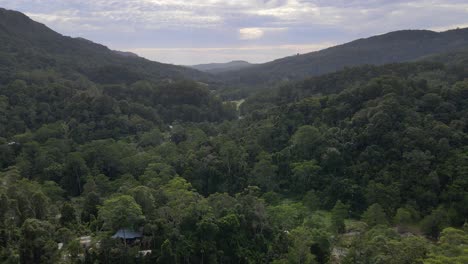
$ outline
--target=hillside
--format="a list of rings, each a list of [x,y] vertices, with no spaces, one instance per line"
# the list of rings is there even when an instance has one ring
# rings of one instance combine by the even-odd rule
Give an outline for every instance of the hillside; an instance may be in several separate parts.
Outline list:
[[[10,80],[15,71],[37,69],[53,69],[64,74],[71,74],[71,72],[77,72],[98,83],[130,83],[140,79],[163,80],[191,79],[209,82],[211,77],[199,71],[184,67],[150,61],[140,57],[127,53],[113,51],[104,46],[82,38],[75,38],[67,37],[55,32],[44,25],[34,21],[21,13],[0,8],[0,40],[2,44],[0,48],[1,65],[0,72],[0,83]]]
[[[452,241],[459,253],[450,256],[441,249],[424,257],[428,249],[423,235],[430,237],[445,237],[462,231],[450,228],[440,233],[443,228],[452,225],[460,227],[465,223],[468,210],[466,204],[468,185],[468,125],[468,72],[466,52],[452,52],[434,57],[429,61],[372,66],[356,67],[294,83],[287,84],[268,93],[260,92],[243,103],[242,130],[250,131],[252,138],[240,140],[244,142],[255,142],[270,154],[268,161],[258,159],[258,166],[265,169],[269,163],[277,166],[278,174],[271,176],[259,172],[259,182],[266,189],[289,189],[294,195],[312,187],[313,191],[302,197],[306,201],[312,197],[313,203],[326,204],[329,197],[335,197],[328,205],[336,213],[341,207],[345,215],[363,206],[360,218],[365,223],[347,222],[339,242],[335,244],[335,263],[378,263],[377,258],[384,263],[405,263],[410,254],[403,253],[396,256],[390,252],[401,252],[398,245],[412,249],[414,254],[423,258],[425,263],[465,263],[467,257],[466,244]],[[298,227],[299,231],[316,230],[317,220],[311,219]],[[347,206],[333,204],[336,200],[344,202]],[[394,230],[406,234],[401,237],[395,234]],[[415,259],[409,263],[419,263]]]
[[[200,71],[206,72],[214,74],[219,73],[230,71],[238,70],[253,66],[253,65],[255,65],[245,61],[230,61],[232,62],[224,63],[218,63],[202,64],[190,66],[189,67],[196,69]]]
[[[306,54],[292,56],[240,70],[225,72],[219,76],[232,86],[248,86],[261,87],[270,86],[280,81],[298,80],[308,77],[334,72],[349,67],[370,64],[375,65],[411,61],[429,55],[451,51],[468,46],[468,28],[445,31],[440,33],[426,30],[406,30],[393,32],[364,39],[359,39],[345,44]]]
[[[1,111],[0,116],[0,138],[9,138],[14,135],[36,130],[50,125],[57,128],[63,124],[67,126],[77,125],[69,136],[81,141],[102,138],[116,138],[136,132],[148,131],[154,128],[166,129],[166,124],[176,121],[218,121],[235,117],[235,108],[224,104],[212,95],[206,85],[187,79],[204,80],[205,74],[192,69],[150,61],[128,53],[117,52],[85,39],[65,37],[17,12],[0,9],[0,92]]]

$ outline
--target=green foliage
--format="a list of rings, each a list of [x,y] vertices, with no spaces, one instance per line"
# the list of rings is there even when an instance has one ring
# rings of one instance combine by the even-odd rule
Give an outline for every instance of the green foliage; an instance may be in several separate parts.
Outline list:
[[[97,218],[98,214],[98,206],[101,205],[101,200],[98,194],[94,192],[89,192],[91,193],[87,193],[84,197],[84,200],[82,206],[82,210],[81,217],[82,221],[87,222],[88,222],[93,218]]]
[[[151,146],[153,147],[157,146],[162,143],[163,139],[163,137],[162,133],[158,129],[154,129],[154,130],[147,132],[141,135],[141,138],[139,144],[140,146],[145,147]]]
[[[256,185],[262,188],[266,192],[271,191],[275,191],[278,187],[277,180],[277,176],[276,176],[278,168],[272,161],[272,156],[267,153],[263,152],[258,155],[258,162],[254,166],[252,172],[253,175],[252,184]]]
[[[388,224],[387,217],[381,206],[378,204],[373,204],[363,213],[362,218],[363,221],[366,222],[369,227],[373,227],[377,225],[386,225]]]
[[[57,258],[57,246],[53,239],[53,227],[49,222],[42,221],[35,219],[27,219],[23,224],[21,228],[20,253],[20,263],[49,263],[54,262]]]
[[[368,231],[363,237],[358,237],[354,240],[349,253],[344,259],[343,263],[392,263],[396,264],[405,263],[422,263],[423,258],[425,258],[429,250],[429,242],[423,238],[411,236],[402,238],[390,229],[382,226],[378,226]]]
[[[318,197],[316,192],[312,190],[310,191],[308,191],[304,196],[302,201],[303,203],[309,210],[314,211],[319,209],[321,204],[321,202]]]
[[[299,128],[291,138],[293,146],[296,150],[298,157],[304,159],[310,159],[314,157],[318,151],[321,146],[322,139],[322,135],[317,128],[307,125]]]
[[[304,217],[304,213],[306,210],[302,204],[296,203],[290,204],[284,203],[279,205],[267,208],[267,211],[270,218],[271,223],[283,230],[289,231],[297,227],[303,223]]]
[[[61,214],[60,221],[61,225],[65,225],[64,226],[75,223],[77,219],[76,217],[76,213],[74,207],[69,203],[64,203],[61,209]]]
[[[105,228],[112,231],[116,231],[121,228],[134,228],[138,226],[144,218],[144,216],[140,205],[138,205],[132,197],[127,195],[119,195],[104,201],[103,205],[99,209],[99,217],[103,222]]]
[[[443,228],[447,227],[449,225],[447,212],[442,208],[438,208],[434,210],[433,210],[430,215],[428,215],[423,219],[421,223],[421,227],[423,231],[426,235],[431,236],[434,238],[438,238],[440,233],[441,232]]]
[[[424,264],[445,264],[452,263],[457,264],[466,263],[468,260],[468,235],[465,231],[453,228],[447,228],[442,231],[438,244],[433,249],[428,258],[424,260]]]
[[[320,178],[320,173],[321,167],[316,164],[318,163],[314,160],[310,161],[306,161],[292,164],[292,182],[294,183],[293,188],[295,191],[301,194],[311,189],[316,189],[320,186],[323,181]]]
[[[317,263],[315,260],[316,257],[312,254],[310,248],[313,243],[313,236],[311,232],[304,228],[300,227],[293,230],[290,235],[291,235],[293,241],[292,244],[288,250],[288,254],[287,259],[288,263],[300,264],[305,263],[310,264]]]
[[[331,228],[333,232],[338,233],[344,233],[345,231],[345,225],[344,220],[348,217],[349,213],[349,206],[344,204],[339,200],[338,200],[333,208],[331,212]]]

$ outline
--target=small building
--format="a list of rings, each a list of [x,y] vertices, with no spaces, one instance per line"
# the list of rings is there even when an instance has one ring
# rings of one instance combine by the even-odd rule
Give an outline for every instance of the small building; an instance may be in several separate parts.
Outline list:
[[[144,257],[145,256],[152,254],[152,250],[141,250],[140,252],[139,250],[139,255]]]
[[[120,239],[125,241],[127,243],[131,243],[131,244],[135,243],[139,243],[141,238],[143,237],[142,233],[137,231],[134,231],[130,229],[124,228],[125,229],[120,229],[111,237],[115,239]]]
[[[86,249],[91,247],[91,244],[92,240],[91,236],[83,236],[79,238],[79,242],[82,248]]]

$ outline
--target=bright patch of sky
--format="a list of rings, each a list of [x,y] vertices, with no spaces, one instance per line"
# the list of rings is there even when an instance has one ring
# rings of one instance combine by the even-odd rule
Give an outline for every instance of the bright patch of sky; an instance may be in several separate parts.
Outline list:
[[[360,38],[402,29],[429,29],[439,31],[460,27],[468,27],[468,2],[464,0],[416,0],[412,1],[390,0],[371,0],[367,1],[345,0],[0,0],[0,7],[17,10],[63,34],[74,37],[83,37],[108,46],[113,49],[134,52],[149,59],[168,63],[187,65],[214,62],[226,62],[232,60],[245,60],[255,63],[264,62],[290,55],[309,52]]]

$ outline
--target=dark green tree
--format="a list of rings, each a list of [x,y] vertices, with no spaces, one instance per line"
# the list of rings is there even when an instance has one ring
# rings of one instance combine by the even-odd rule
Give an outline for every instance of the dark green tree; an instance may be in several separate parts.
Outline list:
[[[331,228],[333,232],[338,233],[344,233],[345,231],[345,224],[344,220],[348,217],[349,213],[349,206],[344,204],[339,200],[338,200],[333,208],[331,212]]]

